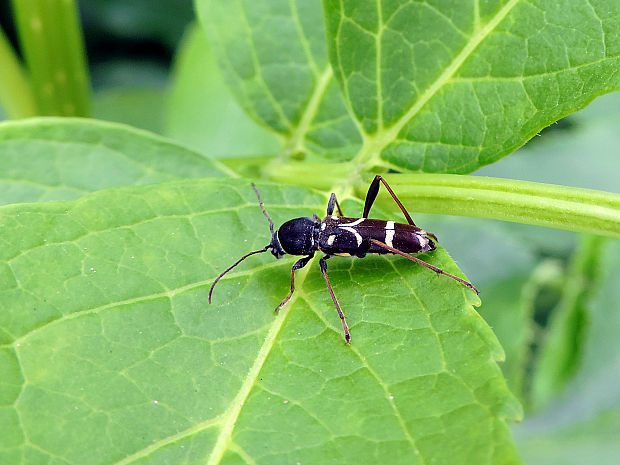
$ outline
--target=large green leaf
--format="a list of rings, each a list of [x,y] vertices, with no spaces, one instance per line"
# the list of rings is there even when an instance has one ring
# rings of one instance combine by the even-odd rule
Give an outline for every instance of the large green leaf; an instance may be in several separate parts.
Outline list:
[[[121,125],[89,120],[62,118],[41,118],[0,124],[0,204],[71,199],[99,189],[118,186],[154,183],[189,177],[224,176],[228,170],[194,152],[149,133]]]
[[[248,182],[216,178],[101,191],[69,202],[5,206],[0,211],[2,242],[0,249],[0,428],[10,433],[0,435],[0,463],[231,463],[396,464],[428,463],[477,464],[518,463],[505,422],[520,417],[519,405],[508,391],[496,362],[504,355],[492,332],[472,307],[480,302],[471,290],[398,257],[334,258],[329,262],[329,276],[351,327],[353,343],[346,346],[338,318],[315,260],[297,274],[297,292],[278,316],[272,310],[288,291],[292,259],[276,261],[269,255],[252,257],[217,284],[211,306],[206,301],[213,278],[235,257],[269,242],[269,230]],[[299,188],[259,184],[265,204],[277,224],[294,216],[322,212],[327,198]],[[453,273],[460,273],[443,248],[423,258]],[[358,213],[359,201],[343,201],[345,212]]]
[[[318,154],[337,160],[350,159],[359,149],[361,142],[358,130],[349,115],[328,63],[321,5],[317,0],[232,2],[217,0],[195,0],[199,17],[208,34],[227,81],[241,105],[256,121],[285,137],[285,153],[301,152]]]
[[[448,2],[444,1],[414,2],[407,0],[379,1],[324,0],[331,63],[347,101],[365,134],[365,145],[356,160],[367,164],[436,172],[466,173],[492,162],[516,149],[547,125],[584,106],[598,95],[619,88],[620,6],[616,0],[521,1],[513,0]]]

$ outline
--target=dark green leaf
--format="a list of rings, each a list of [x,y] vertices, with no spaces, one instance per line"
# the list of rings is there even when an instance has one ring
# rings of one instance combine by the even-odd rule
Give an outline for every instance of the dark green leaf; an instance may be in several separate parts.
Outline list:
[[[376,165],[432,172],[467,173],[512,152],[547,125],[586,105],[596,96],[619,88],[620,6],[615,0],[517,1],[470,2],[350,1],[324,0],[331,63],[347,101],[364,132],[365,145],[356,160],[370,166]]]
[[[241,105],[254,120],[285,137],[285,151],[289,154],[300,152],[318,154],[336,160],[350,159],[359,149],[361,142],[358,130],[349,115],[327,59],[322,9],[318,1],[297,0],[292,2],[277,0],[235,3],[219,0],[196,0],[199,16],[221,65],[228,83]]]

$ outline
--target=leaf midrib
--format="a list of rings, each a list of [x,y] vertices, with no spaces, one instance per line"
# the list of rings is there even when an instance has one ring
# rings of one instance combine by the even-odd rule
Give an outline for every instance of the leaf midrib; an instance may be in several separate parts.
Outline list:
[[[264,364],[267,359],[288,316],[289,310],[300,295],[298,293],[294,295],[280,314],[275,316],[266,335],[263,343],[250,369],[237,394],[230,403],[230,407],[217,417],[208,419],[178,433],[162,438],[146,447],[137,451],[115,463],[115,465],[126,465],[144,457],[156,451],[165,446],[202,431],[207,428],[220,425],[222,428],[215,445],[210,454],[207,465],[219,464],[224,454],[232,442],[232,433],[243,408],[252,389],[255,385]],[[296,272],[296,287],[302,287],[309,268]],[[85,312],[80,312],[55,320],[52,324],[82,316],[86,313],[90,313],[95,310],[89,310]],[[157,299],[163,296],[152,295],[147,298],[141,297],[126,302]],[[19,346],[21,341],[26,337],[31,336],[33,332],[39,332],[40,327],[15,341],[14,345]],[[205,285],[204,282],[185,286],[177,291]],[[102,306],[98,310],[119,305],[119,301],[111,305]],[[46,328],[50,325],[46,325],[42,328]],[[256,268],[251,271],[256,272]]]
[[[217,438],[216,444],[210,454],[207,465],[214,465],[219,464],[230,443],[232,442],[232,433],[242,410],[252,389],[255,385],[265,362],[289,314],[289,311],[297,299],[298,295],[294,294],[280,314],[276,315],[254,362],[240,388],[237,394],[231,402],[230,407],[222,414],[223,422],[223,427]],[[302,286],[309,268],[300,270],[295,275],[295,285],[300,287]]]
[[[380,154],[387,145],[398,139],[398,135],[404,126],[421,111],[424,106],[434,97],[441,88],[449,82],[457,71],[482,41],[489,35],[517,4],[521,0],[510,0],[485,26],[474,32],[471,38],[446,69],[426,89],[405,114],[390,127],[371,135],[364,134],[364,145],[352,162],[361,167],[367,167],[375,165],[380,162]],[[380,76],[377,77],[378,86],[381,86]]]

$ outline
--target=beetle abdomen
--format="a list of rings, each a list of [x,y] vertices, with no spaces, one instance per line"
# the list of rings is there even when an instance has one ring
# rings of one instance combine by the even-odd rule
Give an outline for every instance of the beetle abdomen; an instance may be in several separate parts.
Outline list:
[[[392,253],[380,246],[370,242],[370,239],[374,239],[407,253],[420,253],[435,250],[436,246],[426,235],[426,231],[411,225],[382,220],[359,218],[353,218],[330,216],[323,220],[320,227],[319,242],[319,247],[324,253],[333,254],[365,255],[365,253],[384,254]]]

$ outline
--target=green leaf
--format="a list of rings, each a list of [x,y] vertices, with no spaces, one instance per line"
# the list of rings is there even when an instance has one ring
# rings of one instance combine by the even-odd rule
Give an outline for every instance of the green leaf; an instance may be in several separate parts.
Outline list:
[[[576,382],[585,384],[601,373],[611,373],[614,377],[620,372],[618,368],[619,362],[618,355],[620,351],[620,338],[616,337],[620,330],[620,288],[617,284],[620,273],[620,241],[607,241],[603,256],[599,265],[601,269],[599,272],[601,277],[596,294],[590,304],[591,311],[590,313],[591,321],[587,339],[587,343]],[[620,406],[620,392],[616,396],[616,403]],[[618,387],[619,383],[615,383],[614,388]]]
[[[73,199],[95,190],[118,186],[156,183],[175,179],[191,177],[222,176],[227,174],[227,170],[216,163],[160,137],[121,125],[82,119],[53,118],[0,123],[0,161],[2,168],[0,175],[0,204],[41,201]]]
[[[265,130],[250,119],[236,103],[224,82],[203,30],[195,25],[189,28],[176,59],[173,75],[173,80],[167,110],[165,114],[165,134],[198,150],[212,158],[234,157],[273,154],[278,153],[279,141],[274,134]]]
[[[268,254],[252,257],[222,279],[214,291],[212,305],[208,305],[208,290],[215,277],[236,257],[267,244],[270,231],[247,181],[214,178],[138,187],[105,190],[70,202],[7,206],[0,210],[3,246],[0,255],[0,398],[3,402],[0,424],[12,433],[0,435],[0,450],[4,457],[23,457],[23,462],[52,461],[67,463],[339,463],[451,463],[502,464],[518,463],[505,422],[519,417],[521,408],[509,392],[496,362],[504,353],[489,328],[471,306],[480,302],[469,289],[398,257],[334,258],[329,262],[329,276],[352,330],[352,345],[345,345],[339,320],[315,260],[298,272],[294,297],[277,316],[272,311],[289,290],[291,259],[276,261]],[[327,198],[304,189],[259,184],[265,205],[277,224],[294,216],[322,212]],[[423,258],[451,272],[461,274],[442,248]],[[341,205],[348,212],[362,208],[358,201],[344,200]]]
[[[162,89],[153,87],[147,88],[130,86],[124,87],[116,86],[96,93],[93,97],[93,118],[101,120],[125,124],[138,129],[142,129],[154,132],[158,134],[162,133],[163,120],[162,116],[166,107],[167,93]]]
[[[619,3],[613,0],[518,1],[510,0],[487,2],[437,2],[324,0],[330,60],[347,102],[363,130],[365,144],[355,161],[365,165],[434,172],[466,173],[497,160],[513,151],[547,125],[586,105],[595,97],[620,87],[618,54],[620,50]]]
[[[526,463],[547,464],[577,465],[585,462],[607,465],[616,464],[620,449],[617,439],[617,433],[620,426],[620,361],[618,357],[620,350],[620,340],[617,336],[620,331],[620,288],[617,283],[620,270],[620,241],[608,241],[600,264],[599,274],[601,278],[590,304],[590,324],[586,329],[586,345],[577,374],[547,408],[522,424],[514,427],[515,438]]]
[[[601,237],[588,236],[583,238],[565,278],[562,294],[562,299],[552,314],[547,333],[541,345],[533,376],[530,395],[533,408],[540,408],[557,395],[574,375],[582,362],[587,335],[587,330],[590,323],[590,301],[596,288],[605,241]]]
[[[358,130],[349,115],[328,63],[321,6],[318,1],[279,1],[231,2],[219,0],[196,0],[198,15],[208,35],[227,82],[240,104],[253,119],[285,138],[284,152],[291,155],[300,152],[319,155],[335,160],[348,160],[359,150],[361,139]]]

